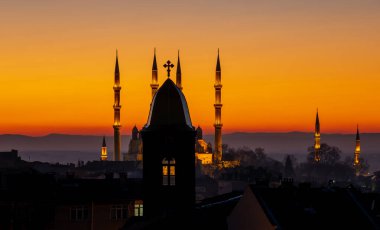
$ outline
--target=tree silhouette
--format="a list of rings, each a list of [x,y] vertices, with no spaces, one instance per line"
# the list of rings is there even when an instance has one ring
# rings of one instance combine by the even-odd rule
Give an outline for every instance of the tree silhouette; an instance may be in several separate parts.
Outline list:
[[[339,155],[342,153],[340,149],[334,146],[330,146],[325,143],[322,143],[319,150],[320,160],[319,164],[326,165],[334,165],[339,161],[341,156]],[[310,146],[308,149],[307,162],[311,163],[314,162],[314,151],[315,151],[313,146]]]
[[[285,163],[284,174],[284,176],[290,178],[294,178],[295,175],[292,161],[290,155],[287,155]]]
[[[320,160],[318,163],[314,162],[314,147],[309,147],[308,149],[307,162],[300,165],[299,171],[299,175],[301,175],[303,180],[309,181],[321,184],[325,183],[332,180],[336,181],[345,182],[351,181],[355,176],[354,170],[352,164],[347,164],[346,162],[340,161],[341,155],[341,150],[336,147],[327,145],[324,142],[321,146],[319,154],[320,154]]]

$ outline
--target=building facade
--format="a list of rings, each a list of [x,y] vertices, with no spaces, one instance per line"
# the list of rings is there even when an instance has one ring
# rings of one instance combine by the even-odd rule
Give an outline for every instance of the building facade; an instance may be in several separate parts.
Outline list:
[[[161,215],[170,215],[180,211],[187,212],[193,209],[195,202],[195,137],[196,133],[192,125],[189,111],[185,97],[182,92],[169,77],[155,94],[153,98],[147,123],[141,131],[143,147],[143,168],[144,214],[147,218],[151,218]],[[175,66],[169,62],[164,66],[168,68],[168,77],[170,74],[170,68]]]

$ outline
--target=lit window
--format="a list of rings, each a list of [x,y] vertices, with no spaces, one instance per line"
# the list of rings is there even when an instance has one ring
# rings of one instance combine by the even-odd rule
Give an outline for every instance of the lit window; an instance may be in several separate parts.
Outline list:
[[[161,183],[165,186],[174,186],[175,184],[175,160],[171,158],[169,158],[169,160],[166,158],[164,158],[162,162],[162,176],[163,182]]]
[[[134,209],[134,216],[143,216],[143,201],[139,200],[137,200],[136,202],[135,200]]]
[[[110,218],[113,220],[117,220],[126,219],[127,217],[127,207],[124,205],[113,205],[110,210]]]
[[[88,208],[83,206],[78,206],[76,207],[72,207],[70,210],[70,220],[73,221],[83,221],[88,219]]]

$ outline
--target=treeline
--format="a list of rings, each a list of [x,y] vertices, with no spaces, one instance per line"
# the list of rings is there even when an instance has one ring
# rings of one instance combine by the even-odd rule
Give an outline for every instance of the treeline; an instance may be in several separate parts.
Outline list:
[[[231,148],[227,145],[223,145],[223,154],[225,160],[240,160],[240,166],[235,168],[225,169],[219,176],[224,179],[240,180],[252,183],[258,180],[277,181],[287,178],[291,178],[295,181],[302,182],[309,182],[318,184],[322,184],[333,181],[344,182],[348,182],[357,181],[359,175],[364,175],[368,172],[369,166],[368,162],[364,158],[360,158],[361,165],[357,167],[353,167],[353,157],[348,157],[341,159],[342,152],[339,148],[323,143],[319,151],[320,159],[318,163],[314,162],[314,149],[311,145],[305,154],[306,160],[299,161],[293,154],[285,155],[283,161],[276,160],[268,156],[263,148],[252,149],[248,147],[235,148]]]

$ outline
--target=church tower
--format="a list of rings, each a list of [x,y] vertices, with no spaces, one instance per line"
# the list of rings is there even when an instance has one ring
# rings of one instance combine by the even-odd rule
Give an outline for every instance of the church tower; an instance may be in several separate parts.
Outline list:
[[[314,148],[314,160],[315,162],[319,162],[320,160],[319,149],[320,151],[320,125],[319,121],[318,110],[317,111],[315,127],[314,140],[315,141]]]
[[[101,150],[101,159],[102,161],[106,161],[108,156],[107,155],[107,148],[105,138],[103,135],[103,142]]]
[[[154,49],[154,56],[152,68],[152,83],[150,84],[152,91],[152,99],[156,93],[159,86],[158,81],[158,73],[156,59],[156,49]]]
[[[354,155],[354,160],[353,164],[355,168],[359,167],[360,165],[360,159],[359,161],[360,153],[360,138],[359,129],[357,126],[356,141],[356,145]]]
[[[188,106],[184,95],[182,92],[170,78],[170,69],[175,66],[169,61],[164,66],[168,72],[168,78],[154,96],[151,105],[147,123],[140,132],[141,133],[143,148],[143,184],[144,216],[148,218],[164,215],[179,215],[185,217],[189,215],[195,204],[195,137],[196,133],[191,122]]]
[[[114,122],[113,126],[114,130],[114,161],[120,161],[121,154],[120,152],[121,146],[120,127],[121,129],[120,120],[120,111],[121,107],[120,102],[120,93],[121,89],[120,82],[120,77],[118,61],[118,54],[116,50],[116,62],[115,66],[114,83],[113,89],[114,91],[114,106],[113,104],[114,112]]]
[[[180,63],[179,50],[178,52],[177,68],[176,73],[176,86],[181,90],[183,89],[181,79],[181,68]]]
[[[215,111],[215,125],[214,123],[215,131],[215,144],[214,161],[216,161],[216,163],[221,163],[222,159],[222,133],[221,112],[222,107],[221,98],[221,91],[222,87],[221,80],[221,71],[219,55],[219,49],[218,51],[217,61],[216,68],[216,75],[214,87],[215,89],[215,105],[214,103]]]

